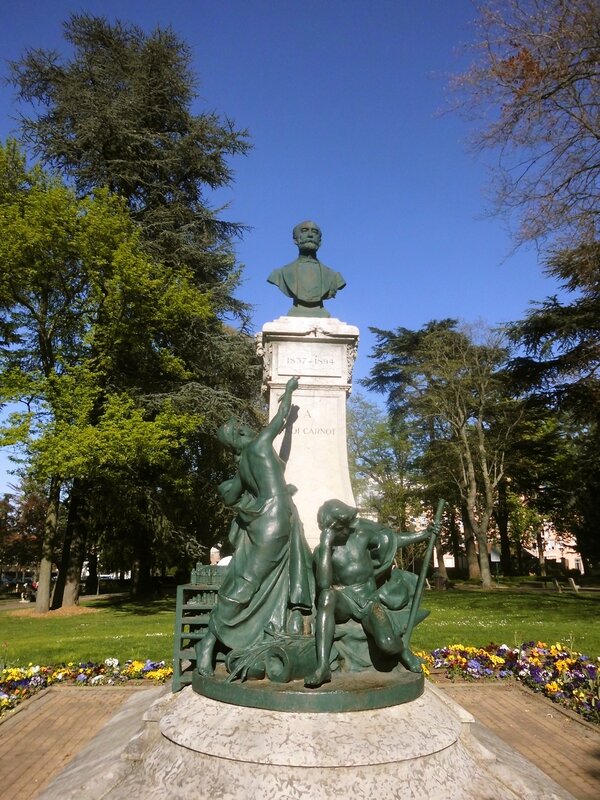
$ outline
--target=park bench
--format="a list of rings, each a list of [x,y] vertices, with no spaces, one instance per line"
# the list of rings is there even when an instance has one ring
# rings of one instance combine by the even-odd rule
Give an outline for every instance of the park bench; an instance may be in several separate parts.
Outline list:
[[[558,593],[562,593],[565,589],[570,589],[577,593],[579,592],[582,587],[575,583],[574,579],[570,576],[567,580],[567,585],[562,584],[554,577],[553,582],[555,588]]]
[[[553,579],[547,576],[543,576],[538,579],[539,580],[522,582],[518,585],[522,588],[533,588],[540,589],[538,588],[546,589],[548,582],[552,581]]]

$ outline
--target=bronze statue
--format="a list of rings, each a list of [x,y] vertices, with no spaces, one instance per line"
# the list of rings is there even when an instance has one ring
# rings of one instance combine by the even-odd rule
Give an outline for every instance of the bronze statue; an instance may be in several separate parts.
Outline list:
[[[323,317],[331,317],[323,305],[323,301],[334,297],[339,290],[343,289],[346,283],[341,274],[332,270],[320,262],[316,256],[321,240],[321,231],[317,224],[311,221],[304,221],[295,226],[293,230],[293,238],[299,249],[298,259],[283,267],[275,270],[268,277],[268,282],[274,284],[287,296],[293,298],[293,304],[286,316]]]
[[[268,425],[257,434],[248,427],[233,419],[221,427],[217,436],[238,455],[237,475],[219,485],[219,491],[226,504],[232,506],[237,512],[228,537],[236,549],[218,593],[217,603],[211,614],[208,630],[196,646],[197,670],[204,676],[212,676],[214,652],[218,642],[233,650],[248,650],[265,639],[266,634],[287,632],[302,633],[302,612],[309,613],[312,607],[311,556],[291,495],[295,488],[285,483],[284,465],[273,449],[273,441],[283,429],[291,409],[292,394],[298,385],[298,378],[293,378],[288,381],[277,412]]]
[[[362,625],[363,637],[385,656],[395,656],[410,672],[422,672],[420,659],[410,650],[409,641],[413,626],[427,615],[427,611],[418,611],[419,596],[417,575],[398,569],[391,569],[397,548],[429,539],[431,544],[439,533],[442,505],[433,525],[418,533],[398,533],[375,522],[357,517],[357,510],[338,500],[329,500],[322,505],[318,513],[319,526],[322,532],[319,546],[315,550],[317,597],[317,611],[315,625],[317,669],[305,678],[306,687],[317,687],[331,680],[330,656],[336,633],[336,625],[354,620]],[[356,649],[356,639],[351,649]]]

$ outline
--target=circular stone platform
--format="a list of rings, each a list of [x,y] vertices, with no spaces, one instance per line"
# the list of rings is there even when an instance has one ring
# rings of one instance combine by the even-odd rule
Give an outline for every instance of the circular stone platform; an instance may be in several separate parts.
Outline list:
[[[47,800],[129,800],[137,796],[149,800],[236,800],[250,796],[254,800],[338,800],[339,796],[359,800],[492,800],[574,800],[573,796],[560,787],[494,735],[477,724],[470,715],[438,689],[428,683],[422,696],[413,702],[389,708],[336,714],[283,712],[234,706],[196,695],[189,686],[175,695],[164,695],[143,713],[143,727],[137,706],[115,719],[89,747],[87,757],[73,764],[42,795]]]
[[[316,689],[305,688],[301,679],[284,684],[273,683],[267,679],[227,682],[228,674],[221,665],[212,677],[204,677],[194,671],[192,681],[194,692],[205,697],[238,706],[279,711],[320,713],[361,711],[369,709],[378,709],[402,704],[418,699],[424,692],[424,677],[422,673],[413,673],[403,669],[384,673],[371,670],[348,673],[333,673],[332,681]]]
[[[276,711],[229,705],[194,694],[187,688],[175,699],[158,724],[164,739],[188,752],[232,762],[307,768],[370,765],[403,762],[443,753],[456,744],[460,737],[461,723],[456,717],[435,715],[436,724],[432,727],[431,716],[436,704],[431,697],[422,697],[412,703],[375,710],[329,714],[298,712],[283,713]]]
[[[216,800],[307,798],[314,800],[336,800],[340,797],[385,800],[461,800],[466,797],[476,800],[557,800],[566,796],[549,790],[528,762],[511,764],[496,761],[495,754],[476,741],[470,732],[472,717],[441,696],[439,691],[428,685],[423,695],[413,702],[385,708],[345,713],[283,712],[230,705],[200,696],[189,687],[162,702],[153,715],[158,725],[132,740],[128,755],[130,767],[122,772],[108,796],[113,800],[128,800],[137,794],[148,800],[212,798]]]

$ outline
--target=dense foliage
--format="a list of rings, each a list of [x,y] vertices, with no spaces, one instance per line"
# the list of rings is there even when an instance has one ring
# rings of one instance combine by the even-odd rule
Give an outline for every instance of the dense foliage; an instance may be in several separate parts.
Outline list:
[[[207,194],[232,180],[228,157],[248,150],[247,134],[214,114],[194,114],[195,84],[189,48],[171,30],[157,29],[148,34],[134,26],[83,14],[71,16],[64,25],[71,56],[43,50],[29,50],[11,71],[22,113],[22,140],[43,167],[28,170],[16,144],[8,143],[2,155],[3,260],[10,267],[1,284],[4,401],[24,401],[27,411],[11,419],[4,442],[25,442],[31,470],[48,482],[49,504],[43,561],[48,564],[63,554],[55,602],[76,602],[81,564],[86,556],[94,568],[99,556],[108,570],[133,569],[136,589],[148,588],[150,572],[178,566],[184,573],[205,547],[223,535],[223,522],[215,487],[227,465],[213,434],[231,413],[254,418],[259,378],[253,345],[245,329],[247,308],[234,296],[239,274],[231,241],[242,228],[221,218],[209,205]],[[64,540],[57,537],[62,510],[66,512]]]
[[[410,425],[414,442],[420,454],[423,482],[436,487],[442,496],[458,501],[467,539],[475,538],[479,555],[478,574],[471,553],[472,575],[480,574],[485,586],[492,585],[488,559],[488,531],[495,504],[497,488],[504,475],[506,453],[521,415],[520,404],[512,399],[506,387],[502,368],[507,360],[507,350],[499,338],[487,332],[479,342],[476,332],[458,328],[455,320],[431,321],[418,332],[400,328],[395,331],[375,330],[377,342],[373,355],[376,362],[366,383],[369,387],[386,394],[392,417]]]

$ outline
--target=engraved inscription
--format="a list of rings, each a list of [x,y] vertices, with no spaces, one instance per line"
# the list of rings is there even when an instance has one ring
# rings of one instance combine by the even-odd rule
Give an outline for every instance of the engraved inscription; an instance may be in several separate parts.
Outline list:
[[[335,427],[325,427],[297,426],[292,429],[293,435],[303,435],[326,436],[335,436]]]
[[[342,377],[342,352],[339,346],[331,344],[316,345],[308,342],[298,342],[293,344],[287,343],[279,343],[278,354],[278,371],[280,375],[298,375],[329,377]]]

